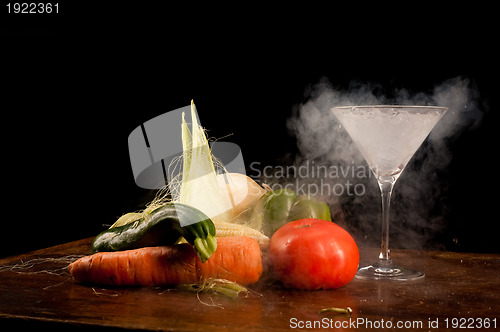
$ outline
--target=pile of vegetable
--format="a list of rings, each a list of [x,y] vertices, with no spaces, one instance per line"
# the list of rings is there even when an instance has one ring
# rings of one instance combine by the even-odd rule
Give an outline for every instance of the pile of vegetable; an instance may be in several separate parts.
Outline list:
[[[80,282],[111,285],[182,285],[189,289],[202,289],[211,280],[218,280],[217,284],[230,287],[223,292],[237,293],[242,289],[232,283],[245,285],[257,282],[263,273],[262,254],[269,254],[273,275],[283,282],[284,286],[305,289],[323,289],[336,288],[347,284],[355,275],[359,260],[358,249],[352,237],[344,230],[332,222],[329,208],[326,203],[309,196],[298,196],[291,189],[267,190],[244,174],[228,173],[212,155],[205,132],[198,122],[194,102],[191,106],[191,131],[182,114],[182,173],[141,212],[128,213],[119,218],[110,228],[97,235],[92,244],[92,255],[81,258],[69,265],[69,270],[74,279]]]

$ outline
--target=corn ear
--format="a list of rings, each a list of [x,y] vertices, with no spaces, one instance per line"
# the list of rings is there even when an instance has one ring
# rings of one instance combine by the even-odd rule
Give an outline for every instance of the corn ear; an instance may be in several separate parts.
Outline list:
[[[248,236],[257,240],[261,248],[265,248],[268,247],[270,239],[265,235],[258,231],[250,227],[244,225],[231,223],[227,222],[217,221],[213,221],[216,229],[216,237],[244,236]]]

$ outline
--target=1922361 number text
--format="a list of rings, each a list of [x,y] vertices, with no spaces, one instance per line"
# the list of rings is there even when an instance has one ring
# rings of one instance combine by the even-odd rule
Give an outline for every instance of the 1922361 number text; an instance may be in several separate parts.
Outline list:
[[[6,6],[9,14],[59,14],[59,3],[27,3],[26,2],[20,3],[7,3]]]

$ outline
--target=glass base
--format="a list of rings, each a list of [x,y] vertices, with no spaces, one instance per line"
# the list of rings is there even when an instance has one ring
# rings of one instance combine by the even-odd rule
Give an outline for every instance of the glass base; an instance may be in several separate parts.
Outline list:
[[[371,265],[359,268],[355,278],[362,279],[379,280],[404,281],[421,279],[425,277],[424,273],[419,271],[400,267],[396,265],[390,260],[379,260],[379,261]]]

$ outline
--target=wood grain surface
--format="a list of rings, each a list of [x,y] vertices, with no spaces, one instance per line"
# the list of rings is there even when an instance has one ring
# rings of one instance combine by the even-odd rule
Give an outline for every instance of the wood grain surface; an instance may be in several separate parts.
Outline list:
[[[76,284],[65,268],[71,261],[90,252],[90,239],[86,239],[0,260],[0,327],[50,327],[56,330],[120,330],[124,329],[178,331],[250,331],[254,330],[279,331],[310,327],[324,329],[328,327],[340,327],[345,330],[396,327],[400,324],[414,324],[413,329],[432,330],[452,328],[452,318],[475,319],[474,324],[487,318],[490,322],[492,331],[500,326],[500,255],[427,251],[392,250],[393,259],[404,267],[423,269],[427,275],[424,279],[410,282],[365,281],[356,279],[344,287],[335,290],[321,291],[303,291],[286,289],[277,281],[264,277],[256,284],[250,286],[251,292],[245,297],[231,298],[210,294],[200,294],[163,287],[102,287]],[[352,315],[336,315],[331,312],[319,313],[320,309],[328,307],[350,307],[353,311]],[[374,260],[378,250],[361,249],[362,263]]]

